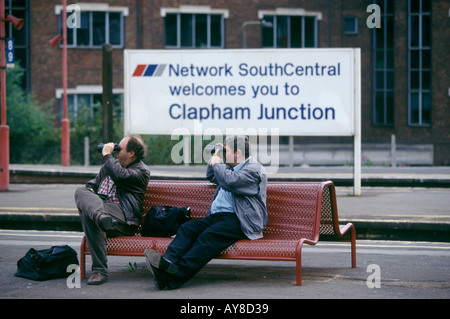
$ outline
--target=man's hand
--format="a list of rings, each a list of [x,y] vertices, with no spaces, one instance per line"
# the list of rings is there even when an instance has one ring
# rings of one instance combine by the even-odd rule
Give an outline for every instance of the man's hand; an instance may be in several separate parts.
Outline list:
[[[221,164],[222,162],[222,157],[218,154],[221,152],[220,148],[217,148],[214,155],[211,157],[210,164],[212,167],[215,164]],[[218,144],[216,145],[221,145],[222,147],[222,144]]]
[[[114,143],[110,142],[111,143],[106,143],[103,148],[102,153],[103,156],[110,154],[112,154],[114,150]]]

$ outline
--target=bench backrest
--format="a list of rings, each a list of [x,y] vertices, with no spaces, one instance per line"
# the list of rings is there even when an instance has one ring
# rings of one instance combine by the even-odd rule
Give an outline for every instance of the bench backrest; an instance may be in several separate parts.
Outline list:
[[[333,234],[333,201],[331,197],[334,193],[334,185],[330,182],[269,182],[267,190],[267,205],[269,221],[264,233],[264,239],[296,240],[303,238],[317,241],[319,233]],[[191,218],[200,218],[205,217],[210,206],[216,186],[206,181],[156,181],[151,180],[144,197],[143,209],[145,214],[151,206],[167,205],[180,207],[191,206]]]

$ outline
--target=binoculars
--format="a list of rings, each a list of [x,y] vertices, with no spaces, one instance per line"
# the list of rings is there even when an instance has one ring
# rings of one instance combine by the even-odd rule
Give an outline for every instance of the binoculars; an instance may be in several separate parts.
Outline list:
[[[97,148],[97,152],[100,153],[101,153],[105,144],[103,143],[102,143],[98,145]],[[114,150],[115,152],[119,152],[120,150],[119,144],[115,143],[114,144]]]
[[[224,147],[216,145],[208,145],[204,148],[207,150],[210,150],[211,155],[214,155],[217,149],[219,149],[224,154],[226,153],[226,149]]]

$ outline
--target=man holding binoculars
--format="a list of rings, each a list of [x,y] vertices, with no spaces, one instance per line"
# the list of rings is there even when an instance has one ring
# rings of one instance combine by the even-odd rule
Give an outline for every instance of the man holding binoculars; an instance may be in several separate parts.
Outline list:
[[[106,238],[127,235],[134,235],[141,219],[143,197],[150,178],[150,173],[147,167],[142,161],[146,152],[146,146],[138,136],[127,136],[118,144],[110,143],[104,144],[101,150],[103,157],[103,165],[94,179],[86,183],[84,187],[77,189],[75,193],[75,200],[80,216],[82,226],[92,258],[92,269],[93,275],[88,279],[88,284],[98,285],[107,281],[108,270],[107,265]],[[112,155],[113,151],[117,151],[117,160]]]
[[[255,240],[263,237],[262,233],[268,221],[266,202],[267,178],[264,167],[250,156],[250,142],[248,136],[231,136],[226,139],[224,145],[217,145],[214,149],[214,154],[208,164],[206,178],[217,186],[207,217],[192,220],[185,223],[180,227],[174,239],[168,247],[164,255],[159,254],[156,250],[145,249],[147,267],[154,275],[156,287],[161,290],[166,288],[173,289],[180,288],[211,260],[238,240],[245,239]]]

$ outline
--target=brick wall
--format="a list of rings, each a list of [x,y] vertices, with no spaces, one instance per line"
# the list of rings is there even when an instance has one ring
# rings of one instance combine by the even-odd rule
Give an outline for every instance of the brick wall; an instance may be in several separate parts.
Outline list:
[[[99,3],[107,3],[111,6],[127,6],[130,14],[125,18],[125,49],[164,49],[164,21],[160,13],[160,7],[178,7],[182,5],[208,5],[215,9],[228,9],[230,14],[225,23],[225,47],[229,49],[241,47],[242,39],[241,27],[244,22],[257,20],[257,10],[274,10],[278,7],[287,8],[302,8],[308,11],[321,11],[322,19],[319,23],[319,47],[360,47],[362,55],[361,73],[362,77],[362,134],[363,142],[376,143],[385,143],[390,141],[391,134],[395,134],[399,143],[434,144],[434,165],[449,165],[450,151],[450,99],[448,95],[450,67],[450,52],[448,44],[450,40],[450,31],[449,2],[445,0],[432,0],[432,125],[425,127],[408,127],[408,103],[407,78],[408,74],[407,47],[408,24],[407,19],[407,0],[395,0],[395,107],[394,124],[390,126],[377,126],[373,124],[372,112],[372,31],[366,25],[366,19],[371,14],[366,12],[366,7],[374,1],[368,0],[319,0],[315,1],[271,0],[113,0],[95,0]],[[31,1],[31,80],[32,90],[40,102],[46,102],[55,97],[55,88],[62,88],[61,64],[62,60],[62,49],[50,46],[48,41],[58,33],[58,18],[54,12],[55,5],[62,3],[58,0]],[[73,88],[79,85],[101,85],[102,49],[68,49],[68,87]],[[114,48],[113,57],[114,64],[113,87],[123,89],[123,50]],[[248,26],[246,34],[246,43],[248,48],[261,48],[261,35],[259,26]],[[358,18],[358,35],[345,35],[343,28],[344,16],[353,16]],[[323,140],[348,140],[345,138]]]
[[[58,26],[58,16],[54,13],[55,5],[59,5],[62,1],[48,0],[31,1],[31,74],[32,90],[39,101],[43,103],[55,98],[55,90],[62,87],[62,47],[53,47],[49,44],[49,40],[59,33]],[[68,63],[68,88],[74,88],[78,85],[102,85],[102,48],[69,48],[67,57]],[[125,48],[137,49],[136,28],[136,1],[110,0],[98,0],[97,3],[107,3],[111,6],[129,6],[129,16],[125,17]],[[123,49],[113,49],[113,88],[123,88]],[[55,110],[58,104],[55,103]]]

